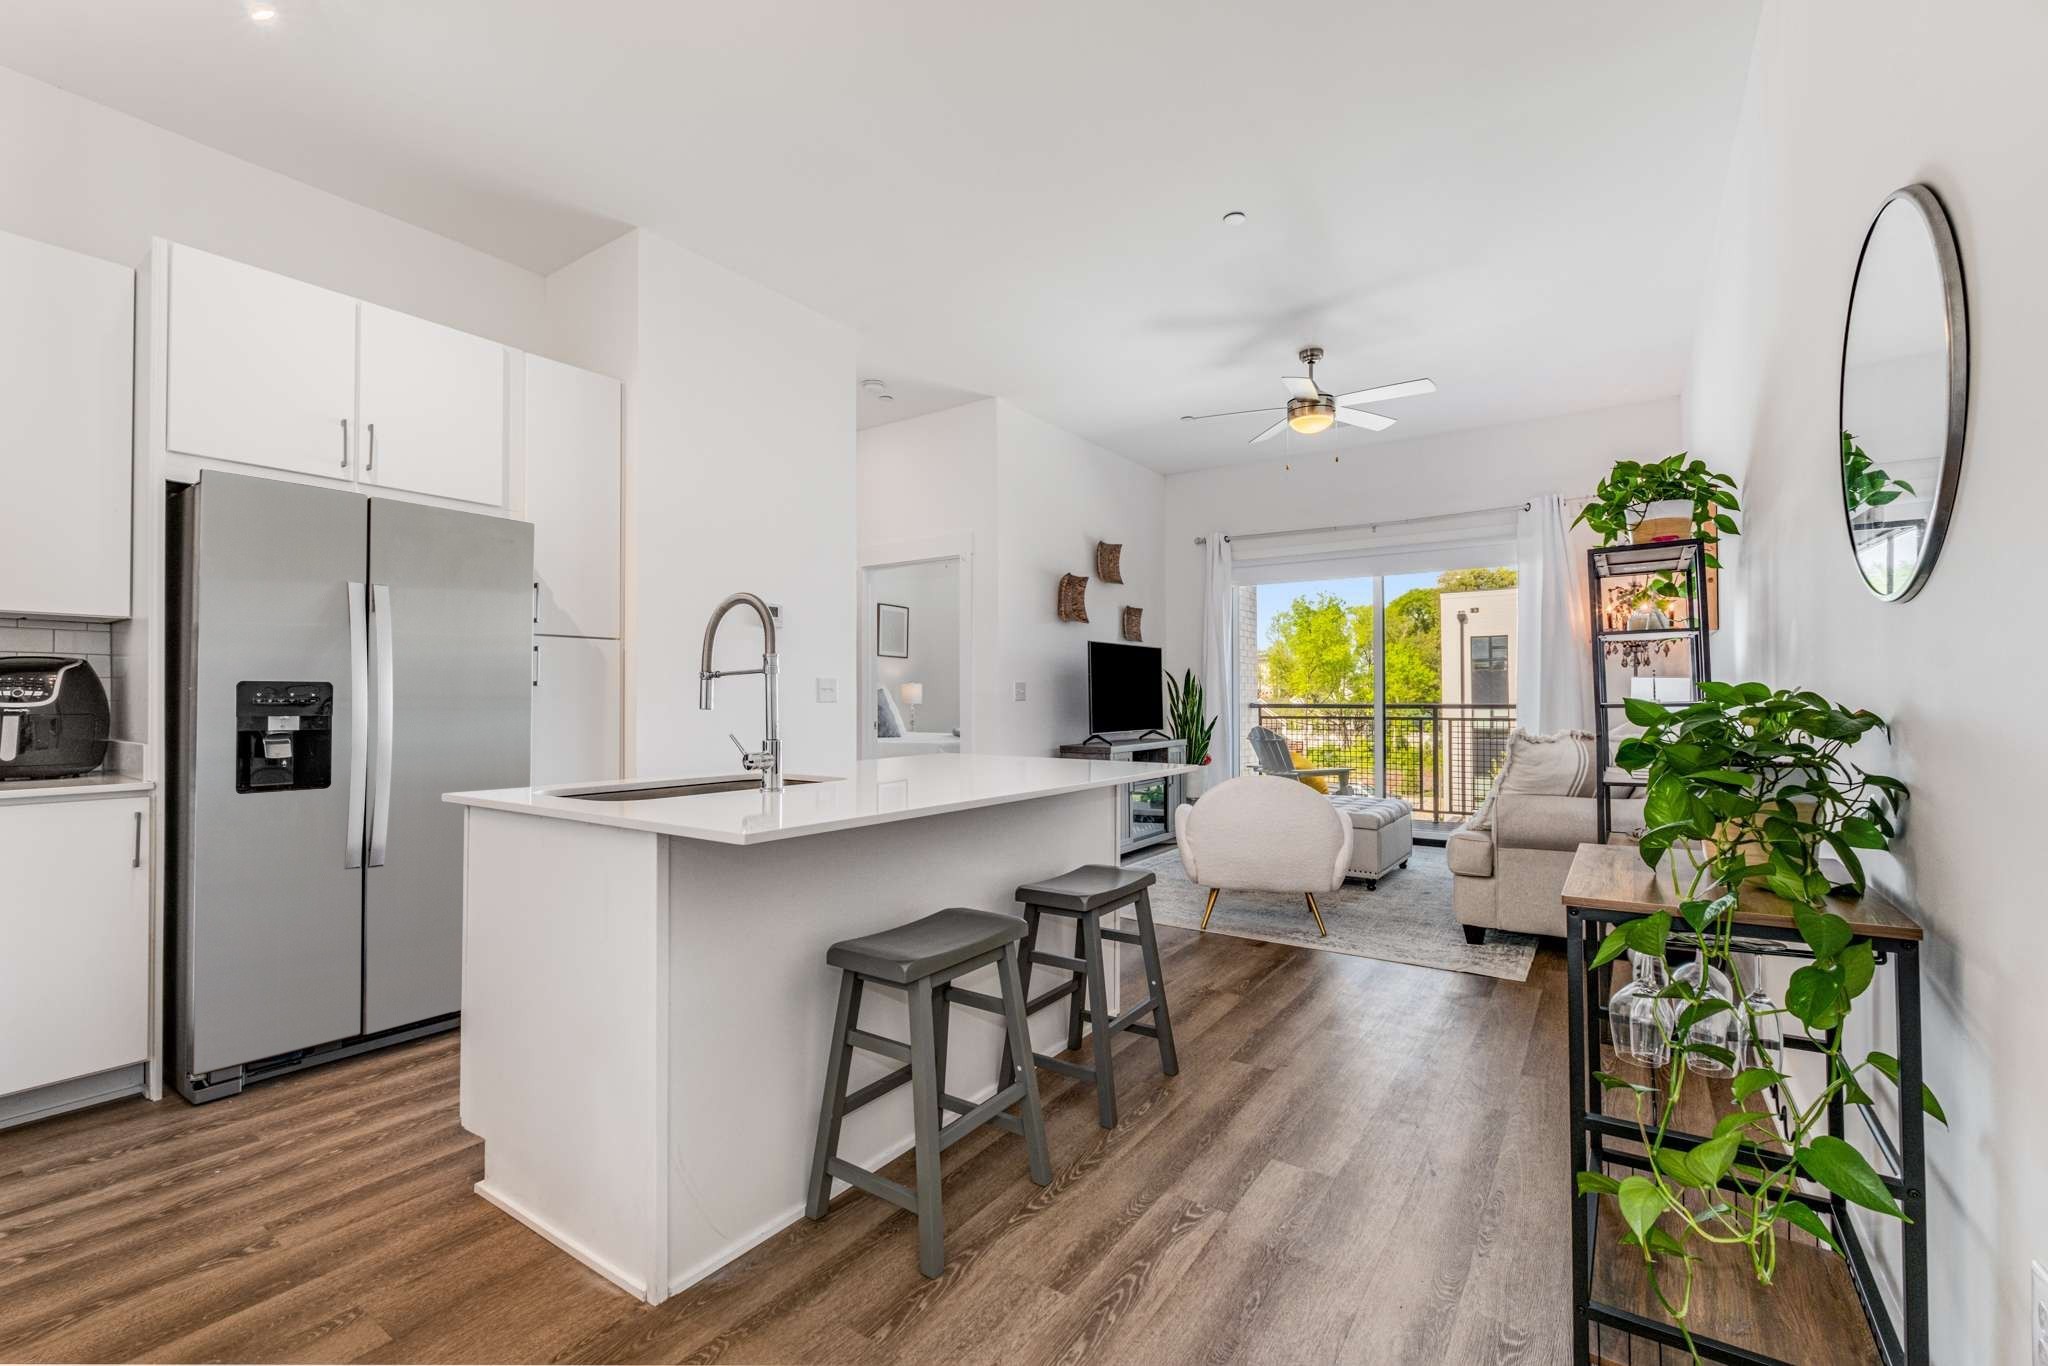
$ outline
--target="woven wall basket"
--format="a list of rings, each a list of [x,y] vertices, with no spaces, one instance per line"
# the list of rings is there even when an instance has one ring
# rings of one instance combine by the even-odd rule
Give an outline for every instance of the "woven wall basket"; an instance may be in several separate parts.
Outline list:
[[[1121,610],[1121,633],[1124,640],[1134,642],[1142,642],[1141,618],[1143,609],[1127,606]]]
[[[1095,552],[1096,577],[1107,583],[1123,583],[1120,566],[1121,543],[1098,542]]]
[[[1060,621],[1085,623],[1089,621],[1085,605],[1085,589],[1088,581],[1086,577],[1069,574],[1061,576],[1058,589],[1057,612]]]

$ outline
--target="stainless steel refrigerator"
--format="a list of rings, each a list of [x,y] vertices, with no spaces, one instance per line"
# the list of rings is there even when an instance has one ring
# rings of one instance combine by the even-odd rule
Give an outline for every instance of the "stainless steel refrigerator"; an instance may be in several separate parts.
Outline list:
[[[528,523],[306,485],[211,472],[172,493],[168,532],[171,592],[168,606],[171,1075],[178,1090],[194,1102],[235,1094],[249,1081],[454,1026],[460,1007],[463,884],[461,811],[439,800],[447,791],[522,785],[528,780],[532,629],[532,528]]]

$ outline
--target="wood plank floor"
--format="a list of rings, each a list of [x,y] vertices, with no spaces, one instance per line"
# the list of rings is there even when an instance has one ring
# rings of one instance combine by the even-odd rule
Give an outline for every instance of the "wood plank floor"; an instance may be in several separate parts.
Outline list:
[[[133,1101],[0,1134],[0,1360],[1285,1362],[1562,1363],[1569,1352],[1562,955],[1546,948],[1522,985],[1235,939],[1161,929],[1183,1070],[1163,1078],[1151,1039],[1119,1038],[1122,1126],[1100,1131],[1088,1090],[1042,1071],[1056,1181],[1047,1191],[1030,1185],[1019,1140],[987,1127],[946,1153],[949,1269],[936,1281],[917,1275],[913,1219],[870,1197],[847,1195],[824,1223],[802,1223],[658,1309],[632,1300],[472,1194],[482,1148],[457,1125],[455,1040],[436,1039],[272,1083],[206,1108]]]

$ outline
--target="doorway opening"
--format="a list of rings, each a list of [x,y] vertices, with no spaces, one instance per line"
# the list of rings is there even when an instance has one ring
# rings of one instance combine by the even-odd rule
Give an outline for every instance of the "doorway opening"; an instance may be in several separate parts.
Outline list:
[[[971,694],[968,639],[969,569],[964,556],[952,555],[863,567],[860,614],[859,753],[863,759],[964,752],[968,747]]]

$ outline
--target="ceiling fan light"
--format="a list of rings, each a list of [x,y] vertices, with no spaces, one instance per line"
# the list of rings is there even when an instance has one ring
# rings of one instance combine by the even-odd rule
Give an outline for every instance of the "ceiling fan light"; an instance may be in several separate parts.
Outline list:
[[[1335,423],[1335,404],[1330,400],[1320,398],[1316,399],[1297,399],[1290,402],[1287,420],[1289,427],[1298,434],[1307,436],[1319,434],[1327,430]]]

